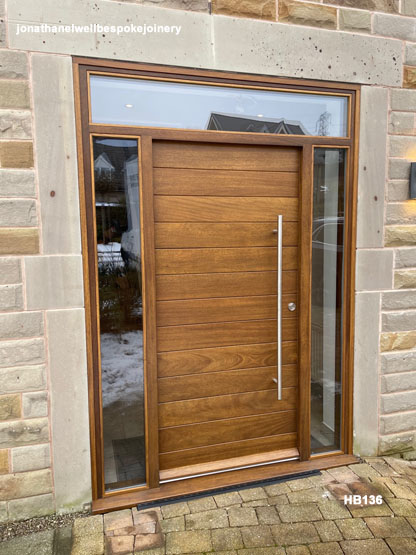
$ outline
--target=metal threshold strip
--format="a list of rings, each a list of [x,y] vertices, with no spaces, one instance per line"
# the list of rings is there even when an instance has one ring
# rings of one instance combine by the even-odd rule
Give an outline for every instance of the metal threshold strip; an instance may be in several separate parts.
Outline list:
[[[288,462],[299,460],[299,456],[295,457],[274,460],[265,462],[246,465],[208,472],[195,474],[196,475],[188,475],[176,478],[173,478],[164,480],[160,480],[160,484],[168,483],[203,477],[212,475],[221,474],[228,472],[231,472],[239,470],[243,470],[257,467],[261,467],[275,464],[279,463]]]

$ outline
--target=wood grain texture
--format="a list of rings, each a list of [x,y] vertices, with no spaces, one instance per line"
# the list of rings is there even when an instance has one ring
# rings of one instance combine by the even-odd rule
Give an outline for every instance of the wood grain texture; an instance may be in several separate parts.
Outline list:
[[[270,389],[276,389],[276,384],[272,381],[276,376],[276,366],[255,368],[239,370],[221,371],[214,373],[206,373],[159,379],[159,401],[160,403],[222,395],[265,390]],[[282,382],[284,387],[296,387],[298,383],[297,369],[296,365],[290,365],[286,366],[282,366]]]
[[[269,222],[276,221],[277,214],[283,214],[285,222],[298,221],[298,198],[260,197],[211,197],[189,196],[159,196],[154,196],[155,222]]]
[[[272,390],[225,395],[192,400],[179,401],[170,403],[163,403],[159,405],[159,423],[161,428],[208,421],[220,420],[237,417],[283,411],[295,409],[297,401],[297,389],[292,387],[282,389],[282,400],[278,401],[276,389]]]
[[[277,273],[273,272],[253,272],[202,274],[162,275],[156,277],[157,296],[158,300],[193,299],[245,296],[249,291],[251,295],[271,295],[276,294]],[[297,293],[297,271],[284,271],[282,275],[282,294]]]
[[[161,141],[155,141],[154,146],[154,168],[181,168],[214,170],[219,169],[246,171],[282,171],[297,172],[299,168],[299,150],[295,148],[279,148],[279,153],[272,147],[245,145],[236,145],[218,144],[208,145],[201,143],[184,143]]]
[[[158,352],[183,350],[232,345],[241,345],[255,343],[269,343],[276,339],[276,319],[271,320],[259,320],[224,323],[197,324],[182,326],[171,326],[158,328]],[[283,341],[293,341],[297,339],[297,321],[292,318],[283,318],[282,323],[282,333]]]
[[[245,369],[276,365],[276,343],[267,343],[222,347],[218,347],[186,351],[163,352],[158,354],[158,364],[159,378],[211,372],[215,372],[239,369]],[[297,363],[297,341],[282,342],[282,361],[284,365]]]
[[[281,172],[269,171],[266,166],[265,171],[251,172],[235,170],[190,169],[174,168],[154,168],[153,176],[155,195],[178,195],[227,196],[266,196],[297,197],[299,188],[299,171],[289,172]]]
[[[178,223],[156,223],[155,228],[155,242],[156,248],[192,248],[215,247],[276,247],[276,235],[272,232],[276,227],[276,221],[264,223]],[[298,227],[297,223],[288,222],[283,224],[283,247],[296,246],[298,242]]]
[[[189,465],[201,464],[213,461],[222,461],[231,458],[259,454],[259,459],[262,458],[260,454],[272,451],[296,448],[297,438],[296,432],[263,438],[257,438],[249,440],[238,441],[205,447],[201,447],[177,452],[165,453],[160,455],[160,470],[178,468]]]
[[[164,453],[229,442],[272,436],[284,433],[291,433],[296,432],[296,412],[292,410],[278,413],[274,413],[257,416],[251,416],[189,425],[172,428],[164,428],[160,430],[159,438],[160,452]]]
[[[276,316],[277,295],[257,296],[220,298],[170,301],[158,301],[157,306],[157,321],[159,326],[164,326],[215,322],[270,319]],[[282,305],[284,317],[298,318],[296,312],[289,311],[288,304],[292,302],[296,303],[296,294],[282,295]]]
[[[173,275],[195,273],[220,273],[258,271],[274,271],[277,263],[277,250],[273,247],[255,247],[251,248],[230,248],[180,249],[156,249],[156,274],[161,275]],[[298,261],[298,251],[296,247],[283,247],[283,256],[282,267],[284,271],[297,269]]]

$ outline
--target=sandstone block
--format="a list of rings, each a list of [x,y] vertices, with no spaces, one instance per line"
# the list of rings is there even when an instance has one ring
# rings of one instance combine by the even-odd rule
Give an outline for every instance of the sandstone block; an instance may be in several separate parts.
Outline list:
[[[412,66],[416,66],[416,45],[411,43],[407,43],[406,46],[404,64]]]
[[[47,469],[35,471],[15,474],[11,474],[0,476],[0,485],[2,492],[2,499],[9,500],[33,496],[52,492],[52,482],[51,471]]]
[[[406,432],[410,431],[416,428],[416,413],[406,413],[405,415],[401,414],[394,414],[381,417],[380,424],[380,434],[390,434]]]
[[[390,247],[395,246],[409,246],[416,245],[416,226],[412,225],[408,225],[404,226],[387,226],[385,230],[385,245]]]
[[[39,253],[39,233],[38,229],[32,228],[0,228],[0,254],[10,255],[29,254],[35,254]]]
[[[392,110],[416,111],[416,91],[411,90],[395,89],[391,91],[391,106]]]
[[[401,12],[403,15],[416,17],[416,5],[413,0],[402,0],[401,8]]]
[[[416,248],[408,248],[404,249],[396,249],[395,254],[395,268],[407,268],[416,267]]]
[[[343,30],[351,31],[356,32],[371,32],[371,13],[363,11],[355,10],[345,10],[341,9],[339,12],[339,28]]]
[[[44,343],[44,339],[27,339],[25,340],[4,341],[0,342],[0,367],[11,367],[31,364],[35,365],[43,363],[45,359]]]
[[[274,20],[276,19],[276,3],[272,0],[213,0],[213,4],[212,8],[214,13],[232,16]]]
[[[390,312],[382,314],[382,331],[388,332],[389,331],[410,331],[416,329],[416,311],[403,311],[401,312]]]
[[[35,496],[22,499],[16,499],[10,500],[8,505],[9,509],[9,519],[12,521],[24,520],[36,517],[45,516],[54,513],[55,509],[53,495],[48,493],[44,495],[35,495]]]
[[[21,267],[20,260],[15,258],[7,258],[3,257],[5,258],[0,258],[0,285],[20,283],[22,281],[21,276]]]
[[[30,100],[29,85],[27,81],[0,80],[0,108],[23,109],[30,109]]]
[[[398,350],[404,350],[411,349],[416,347],[416,334],[415,330],[410,332],[384,333],[381,334],[380,339],[380,349],[382,352]]]
[[[43,389],[46,384],[45,370],[44,366],[26,366],[28,367],[10,368],[0,369],[0,390],[3,392],[13,392],[37,390]]]
[[[0,395],[0,421],[13,420],[21,417],[21,406],[20,395],[14,394],[7,395]]]
[[[22,472],[47,468],[49,467],[51,462],[50,455],[50,445],[45,443],[45,444],[21,447],[18,447],[11,450],[12,472]]]
[[[388,184],[388,202],[401,201],[407,201],[409,196],[409,180],[398,180],[396,181],[390,181]]]
[[[408,391],[387,395],[385,394],[381,396],[381,412],[384,414],[394,413],[404,411],[416,410],[416,396],[414,391]]]
[[[42,392],[24,393],[22,397],[23,403],[23,414],[24,418],[44,417],[48,415],[48,395],[46,391]]]
[[[3,197],[36,197],[35,184],[35,175],[33,170],[0,169],[1,195]]]
[[[9,472],[9,458],[8,451],[7,449],[4,449],[0,450],[0,474],[8,474]]]
[[[373,20],[373,32],[376,34],[405,40],[414,41],[416,40],[416,25],[413,20],[391,15],[387,15],[376,13]]]
[[[395,158],[389,160],[389,179],[396,179],[409,180],[410,168],[410,162],[406,160],[400,159],[393,159]]]
[[[32,168],[34,164],[33,159],[33,146],[32,142],[14,141],[0,142],[0,163],[3,168]]]
[[[198,11],[207,12],[208,8],[207,4],[205,0],[144,0],[143,3],[144,5],[157,6],[176,9],[183,9],[189,11]]]
[[[0,311],[12,311],[19,310],[23,309],[22,285],[4,285],[0,286]],[[1,361],[0,364],[1,367]]]
[[[330,4],[339,5],[339,6],[355,8],[364,10],[375,11],[390,13],[399,13],[399,0],[325,0],[325,3]]]
[[[415,122],[415,115],[410,112],[392,112],[390,117],[389,132],[394,134],[414,135],[416,133]]]
[[[328,6],[323,6],[316,4],[307,4],[301,3],[291,0],[279,0],[279,22],[283,22],[302,25],[315,26],[330,29],[335,29],[337,18],[336,9]]]
[[[394,281],[394,287],[397,289],[416,288],[416,270],[399,270],[395,272]]]
[[[0,78],[5,79],[12,79],[16,78],[20,79],[24,79],[28,77],[28,61],[27,54],[23,52],[8,50],[0,50]]]
[[[0,137],[4,139],[30,139],[32,134],[31,129],[31,115],[29,111],[17,110],[0,110]]]
[[[385,374],[400,372],[416,371],[416,352],[410,352],[408,353],[394,353],[386,354],[381,356],[381,371]]]
[[[390,156],[394,157],[405,158],[411,159],[414,146],[414,138],[406,136],[390,136]]]
[[[397,291],[387,292],[382,294],[382,308],[387,310],[402,309],[409,309],[416,308],[416,291],[405,291]],[[397,329],[392,331],[398,331]]]
[[[414,67],[408,66],[404,66],[403,71],[404,71],[403,76],[403,87],[407,89],[415,89],[416,87],[416,68]]]
[[[0,523],[6,523],[9,519],[8,520],[7,502],[2,502],[4,501],[0,502]]]
[[[0,339],[18,339],[28,337],[40,336],[43,335],[43,315],[39,312],[22,312],[18,313],[12,313],[0,314]]]
[[[0,422],[0,447],[15,447],[37,443],[44,443],[49,441],[49,433],[48,418],[40,418],[23,421],[24,420],[5,422]]]
[[[31,227],[37,225],[36,203],[34,200],[28,199],[0,199],[0,222],[3,227],[12,226],[21,227],[26,226]]]

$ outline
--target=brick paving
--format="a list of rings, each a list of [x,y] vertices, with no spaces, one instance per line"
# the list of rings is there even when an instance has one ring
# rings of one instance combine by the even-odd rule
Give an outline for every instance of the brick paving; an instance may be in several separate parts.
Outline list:
[[[416,554],[416,463],[388,457],[367,459],[362,463],[330,470],[315,476],[200,498],[143,511],[131,509],[75,520],[73,526],[20,537],[0,543],[0,555],[125,555],[141,554],[146,555],[201,555],[211,553],[222,555],[405,555]],[[344,503],[344,495],[382,495],[382,505]]]

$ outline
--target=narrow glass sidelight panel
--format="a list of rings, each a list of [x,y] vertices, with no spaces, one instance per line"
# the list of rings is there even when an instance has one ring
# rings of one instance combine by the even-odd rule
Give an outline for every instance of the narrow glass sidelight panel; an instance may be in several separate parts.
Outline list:
[[[327,136],[345,137],[348,133],[348,96],[292,92],[197,84],[91,75],[90,80],[91,102],[91,121],[96,123],[183,129],[280,134]]]
[[[327,148],[314,148],[313,220],[312,241],[312,280],[311,303],[312,307],[311,322],[312,332],[311,351],[311,453],[340,449],[341,442],[341,393],[343,292],[344,242],[344,224],[346,153],[345,149]]]
[[[104,470],[105,487],[107,491],[142,484],[146,482],[144,400],[143,330],[141,259],[140,205],[138,159],[138,140],[93,137],[93,146],[98,272],[100,340],[102,391]]]

